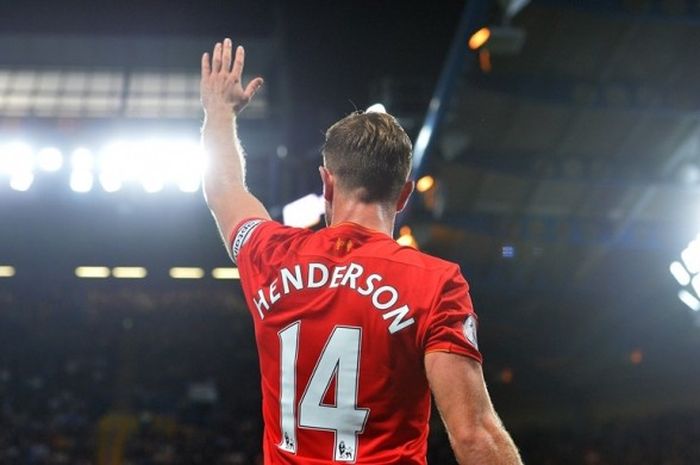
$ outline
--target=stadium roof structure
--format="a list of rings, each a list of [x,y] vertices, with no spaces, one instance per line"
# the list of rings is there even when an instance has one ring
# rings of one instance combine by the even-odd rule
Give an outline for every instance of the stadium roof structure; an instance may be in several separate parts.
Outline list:
[[[107,37],[24,35],[0,36],[0,118],[122,118],[201,119],[198,57],[211,46],[209,39],[140,37]],[[250,54],[255,57],[254,67],[258,73],[273,74],[275,57],[272,39],[245,40]],[[263,90],[243,116],[247,118],[264,118],[268,116],[268,93]]]
[[[447,229],[433,232],[434,242],[439,245],[451,230],[462,237],[444,252],[463,256],[469,267],[482,268],[494,257],[501,261],[503,244],[519,243],[518,259],[546,261],[542,248],[566,248],[575,259],[569,276],[591,276],[610,265],[604,260],[610,250],[640,250],[645,252],[680,248],[697,233],[700,186],[700,94],[697,89],[700,67],[693,44],[700,42],[700,21],[693,7],[680,11],[664,9],[664,2],[640,9],[613,8],[609,5],[572,7],[555,1],[530,4],[511,24],[528,33],[521,52],[502,55],[491,52],[489,70],[479,69],[477,53],[470,53],[449,100],[445,101],[446,112],[425,170],[438,178],[439,209],[429,208]],[[401,109],[401,83],[399,79],[388,97]],[[483,247],[468,246],[476,237]],[[407,112],[406,119],[415,121],[415,115]],[[544,281],[551,286],[550,274]]]

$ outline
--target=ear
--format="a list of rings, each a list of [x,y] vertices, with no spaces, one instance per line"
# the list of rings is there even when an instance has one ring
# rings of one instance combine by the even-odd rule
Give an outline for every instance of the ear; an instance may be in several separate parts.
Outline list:
[[[412,193],[415,187],[415,182],[409,179],[403,186],[396,204],[396,211],[401,212],[405,208]]]
[[[323,196],[326,201],[330,203],[332,202],[334,190],[334,178],[332,174],[323,166],[319,166],[319,172],[322,180],[323,186]]]

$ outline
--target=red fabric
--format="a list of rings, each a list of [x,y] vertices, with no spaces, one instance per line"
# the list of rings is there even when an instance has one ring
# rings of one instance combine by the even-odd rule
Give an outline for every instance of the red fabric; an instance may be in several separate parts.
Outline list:
[[[466,283],[456,265],[399,245],[387,235],[348,223],[314,232],[285,226],[273,221],[263,221],[252,232],[240,249],[237,259],[243,289],[254,323],[260,363],[265,428],[263,446],[266,464],[332,464],[338,447],[334,432],[301,426],[298,418],[301,400],[335,328],[360,328],[361,336],[355,408],[368,410],[363,430],[356,435],[356,448],[345,462],[363,464],[426,464],[430,394],[423,365],[424,353],[432,351],[451,352],[483,361],[480,352],[467,338],[465,328],[466,319],[476,320]],[[280,395],[281,387],[281,331],[299,323],[295,369],[296,451],[292,454],[277,446],[282,443]],[[324,286],[309,287],[309,263],[315,263],[314,279],[321,276],[320,267],[328,269],[329,278]],[[281,278],[281,269],[301,273],[303,285],[299,290],[290,280]],[[333,402],[337,388],[337,379],[332,377],[321,403]],[[405,315],[391,314],[405,305],[409,307]],[[235,240],[237,230],[247,222],[241,222],[230,239]],[[351,268],[356,276],[345,279]]]

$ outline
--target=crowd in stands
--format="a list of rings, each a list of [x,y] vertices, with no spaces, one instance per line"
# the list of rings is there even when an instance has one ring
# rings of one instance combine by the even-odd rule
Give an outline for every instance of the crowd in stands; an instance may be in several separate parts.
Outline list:
[[[235,293],[195,291],[179,292],[87,291],[28,299],[0,290],[0,465],[107,465],[192,464],[251,465],[262,464],[259,378],[251,322]],[[685,413],[553,429],[512,431],[527,464],[545,465],[695,465],[700,463],[700,415]],[[430,437],[429,464],[455,463],[445,434],[436,417]]]

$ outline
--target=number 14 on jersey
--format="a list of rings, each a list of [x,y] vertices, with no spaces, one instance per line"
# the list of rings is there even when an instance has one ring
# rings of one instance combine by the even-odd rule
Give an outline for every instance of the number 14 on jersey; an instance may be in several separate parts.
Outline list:
[[[297,413],[295,395],[296,389],[297,367],[301,322],[297,321],[279,332],[281,352],[280,395],[280,423],[282,436],[279,448],[290,453],[297,453],[297,425],[301,428],[334,432],[334,451],[327,451],[334,461],[353,462],[357,459],[358,434],[362,434],[370,409],[357,408],[362,328],[356,327],[336,326],[328,338],[298,405]],[[324,404],[323,400],[335,379],[335,401],[332,405]]]

